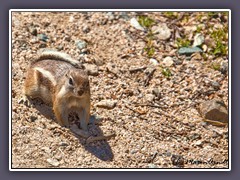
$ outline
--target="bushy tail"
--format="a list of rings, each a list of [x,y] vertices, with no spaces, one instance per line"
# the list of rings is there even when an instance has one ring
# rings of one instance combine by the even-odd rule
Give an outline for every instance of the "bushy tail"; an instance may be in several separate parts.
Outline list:
[[[41,49],[37,51],[38,57],[36,61],[34,62],[38,61],[48,59],[58,60],[66,62],[71,64],[77,68],[82,68],[82,66],[80,62],[74,59],[69,55],[63,52],[58,51],[54,49],[44,48],[42,49]]]

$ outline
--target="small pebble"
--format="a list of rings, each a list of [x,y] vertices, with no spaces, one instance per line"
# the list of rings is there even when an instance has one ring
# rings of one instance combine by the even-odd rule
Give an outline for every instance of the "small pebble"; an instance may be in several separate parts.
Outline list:
[[[83,32],[86,33],[90,32],[90,28],[88,26],[84,26],[82,29]]]
[[[82,49],[86,47],[87,45],[87,43],[85,41],[79,40],[76,42],[76,46],[79,47],[77,48],[81,50]]]
[[[58,161],[54,159],[49,158],[48,160],[47,158],[47,162],[51,165],[55,167],[59,166],[60,165],[59,161]]]
[[[92,64],[86,64],[86,63],[82,65],[84,66],[86,73],[87,71],[88,75],[97,76],[99,74],[98,69],[98,67],[96,65]]]
[[[194,143],[196,146],[202,146],[202,140],[199,140]]]
[[[163,64],[168,67],[172,66],[174,62],[172,57],[168,57],[170,56],[167,57],[163,59]]]
[[[207,46],[205,43],[202,47],[203,51],[203,52],[207,52],[208,47]]]
[[[131,26],[132,26],[137,29],[143,31],[144,31],[144,29],[139,23],[136,18],[132,18],[130,21]]]
[[[177,166],[178,167],[184,167],[184,160],[183,156],[179,155],[172,155],[171,160],[173,165]]]
[[[117,100],[103,100],[97,103],[96,104],[97,107],[107,109],[112,109],[116,106],[117,102]]]
[[[159,168],[157,165],[153,164],[148,164],[148,168]]]
[[[154,65],[159,65],[158,61],[155,59],[152,58],[148,61]]]
[[[48,46],[44,43],[41,43],[39,46],[39,48],[46,48]]]
[[[153,102],[154,101],[154,97],[156,97],[152,94],[146,94],[146,100],[150,102]]]
[[[179,49],[178,52],[180,54],[186,54],[187,55],[192,54],[198,52],[202,52],[202,50],[198,47],[183,47]]]
[[[170,38],[171,36],[171,31],[168,27],[166,23],[161,23],[156,26],[153,26],[151,29],[153,34],[155,34],[155,36],[161,40],[166,40]]]
[[[67,146],[70,145],[66,142],[61,142],[60,141],[59,146]]]
[[[37,29],[34,27],[32,26],[31,25],[28,29],[31,34],[35,36],[37,36]]]
[[[204,36],[202,34],[198,33],[194,36],[194,40],[193,47],[194,47],[202,45],[202,44],[204,41]]]
[[[48,38],[49,39],[47,35],[43,34],[38,34],[38,38],[43,41],[46,42],[47,42]]]
[[[31,123],[32,122],[33,122],[38,119],[37,118],[36,116],[30,116]]]
[[[214,89],[220,89],[220,84],[218,82],[214,81],[212,81],[211,84],[212,85]]]

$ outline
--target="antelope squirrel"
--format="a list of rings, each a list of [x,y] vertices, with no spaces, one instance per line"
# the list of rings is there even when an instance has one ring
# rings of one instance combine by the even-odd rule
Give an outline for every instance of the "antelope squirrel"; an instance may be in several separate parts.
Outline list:
[[[87,138],[87,143],[95,141],[107,139],[115,136],[115,133],[111,133],[107,135],[96,136],[91,136],[88,130],[88,125],[90,117],[90,88],[89,81],[87,73],[83,70],[83,66],[78,61],[73,59],[68,55],[64,53],[54,50],[50,49],[44,49],[39,51],[38,52],[38,58],[30,64],[30,66],[27,72],[23,90],[23,96],[22,100],[29,104],[28,98],[41,98],[45,103],[53,106],[53,110],[55,114],[57,120],[60,125],[63,126],[69,127],[68,117],[69,113],[73,111],[77,113],[80,120],[81,129],[79,129],[74,125],[70,127],[73,132],[83,137]]]
[[[47,49],[43,49],[45,50],[38,51],[38,58],[31,63],[26,75],[26,79],[24,85],[23,92],[24,100],[29,103],[27,98],[40,98],[47,104],[52,105],[54,113],[59,124],[63,126],[69,127],[68,117],[69,113],[73,111],[77,113],[80,120],[80,124],[82,132],[78,134],[84,137],[89,137],[87,125],[88,125],[90,116],[90,88],[88,76],[84,70],[80,68],[80,63],[76,60],[72,59],[69,55],[58,51]]]

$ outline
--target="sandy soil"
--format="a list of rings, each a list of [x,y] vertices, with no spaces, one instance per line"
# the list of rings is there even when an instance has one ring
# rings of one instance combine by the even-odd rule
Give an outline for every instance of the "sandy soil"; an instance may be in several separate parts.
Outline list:
[[[228,57],[225,53],[216,54],[212,53],[216,43],[210,32],[228,27],[227,15],[219,12],[214,15],[207,13],[165,13],[107,12],[12,12],[12,168],[183,168],[228,168],[228,126],[217,126],[205,121],[198,113],[198,105],[213,98],[221,98],[228,106],[228,72],[223,72],[222,68],[213,66],[217,64],[228,64]],[[37,56],[36,51],[42,48],[53,48],[67,53],[87,65],[91,64],[95,74],[89,76],[91,89],[91,124],[89,124],[89,130],[94,136],[111,132],[115,132],[116,136],[107,140],[99,141],[87,144],[85,139],[77,136],[68,129],[61,127],[56,123],[54,115],[51,109],[39,100],[33,100],[30,108],[18,102],[21,97],[25,74],[30,62]],[[206,40],[200,45],[204,53],[194,53],[189,56],[178,54],[177,38],[188,39],[192,45],[196,33],[201,33]],[[149,34],[149,28],[146,24],[145,30],[139,30],[130,23],[132,18],[138,19],[140,15],[145,15],[154,20],[155,25],[167,26],[166,33],[161,36]],[[108,100],[116,103],[116,107],[110,110],[95,106],[103,100]],[[86,47],[82,48],[77,46],[80,41],[86,41]],[[227,38],[223,38],[223,44],[227,44]]]

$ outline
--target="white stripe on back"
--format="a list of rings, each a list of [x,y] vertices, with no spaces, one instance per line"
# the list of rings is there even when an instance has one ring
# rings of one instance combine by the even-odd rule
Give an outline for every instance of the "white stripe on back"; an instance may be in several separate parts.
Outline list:
[[[54,77],[51,73],[51,72],[48,71],[44,69],[39,67],[35,67],[34,69],[42,73],[42,75],[46,78],[51,81],[54,86],[56,85],[56,81]]]

